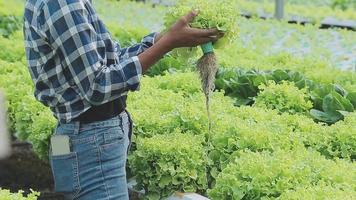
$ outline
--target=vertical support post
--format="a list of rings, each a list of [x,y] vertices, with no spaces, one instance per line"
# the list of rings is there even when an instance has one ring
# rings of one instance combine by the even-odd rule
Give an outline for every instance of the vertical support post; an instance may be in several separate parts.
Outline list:
[[[10,155],[10,139],[8,134],[7,125],[6,115],[5,108],[5,100],[4,95],[3,95],[0,90],[0,160]]]
[[[279,20],[283,19],[284,15],[284,0],[275,0],[275,18]]]

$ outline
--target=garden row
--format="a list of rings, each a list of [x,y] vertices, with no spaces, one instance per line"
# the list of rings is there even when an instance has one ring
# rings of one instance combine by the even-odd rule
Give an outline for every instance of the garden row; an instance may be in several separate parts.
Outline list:
[[[320,28],[328,28],[335,27],[346,28],[352,30],[356,30],[356,13],[355,15],[356,4],[350,1],[349,3],[345,2],[346,3],[333,4],[336,6],[314,5],[304,5],[300,3],[296,4],[292,2],[285,1],[285,12],[284,20],[292,23],[307,24],[314,24],[321,25]],[[275,1],[268,1],[264,0],[260,1],[242,0],[234,0],[236,8],[235,10],[243,16],[250,18],[251,17],[258,17],[264,19],[270,19],[274,18],[275,5]],[[174,5],[177,0],[161,0],[163,1],[155,0],[148,1],[146,2],[156,3],[162,5],[167,5],[169,6]]]
[[[291,54],[295,57],[307,57],[314,60],[316,59],[325,61],[328,64],[341,69],[355,70],[356,57],[355,56],[356,44],[349,41],[356,41],[356,34],[351,31],[337,29],[331,30],[321,30],[316,26],[311,25],[305,26],[292,25],[282,21],[270,20],[266,21],[254,19],[247,20],[242,18],[238,20],[239,32],[239,38],[236,40],[235,49],[228,49],[228,51],[235,51],[235,55],[241,47],[244,47],[250,51],[253,51],[259,54],[266,55],[286,53]]]
[[[356,28],[354,23],[356,19],[355,8],[351,6],[342,10],[343,9],[334,8],[334,9],[328,6],[315,6],[311,5],[307,6],[300,4],[298,5],[287,2],[285,4],[285,19],[301,23],[312,23],[321,24],[325,23],[325,19],[330,18],[335,18],[335,20],[340,22],[344,20],[348,21],[351,20],[349,26],[354,29]],[[272,17],[275,9],[275,1],[271,2],[265,1],[261,2],[257,2],[246,0],[235,0],[237,5],[237,9],[241,12],[247,14],[248,16],[252,16],[268,18]]]
[[[356,9],[356,3],[352,0],[315,0],[311,1],[305,0],[285,0],[286,3],[293,5],[301,5],[307,7],[305,8],[312,7],[320,6],[325,7],[329,7],[334,9],[338,9],[345,10],[353,8]],[[171,5],[175,3],[177,1],[175,0],[132,0],[134,1],[149,2],[155,4]],[[248,0],[251,2],[266,3],[275,3],[275,0]]]
[[[348,115],[345,120],[330,126],[315,123],[309,118],[303,115],[279,114],[275,111],[262,108],[245,106],[238,108],[234,107],[231,99],[218,92],[214,94],[212,103],[213,123],[213,131],[208,135],[207,128],[207,120],[204,108],[204,97],[200,90],[200,86],[196,73],[177,73],[176,74],[144,78],[142,82],[142,91],[130,94],[128,103],[135,122],[135,134],[133,151],[129,159],[129,167],[136,176],[139,186],[145,189],[148,197],[155,199],[166,196],[175,191],[192,191],[204,194],[208,191],[208,195],[214,199],[233,197],[238,199],[243,196],[252,198],[275,197],[286,198],[290,195],[302,195],[305,190],[315,191],[317,196],[319,190],[332,189],[341,199],[354,193],[355,179],[354,168],[354,164],[347,160],[354,159],[356,146],[355,135],[355,126],[356,118],[355,114]],[[52,133],[54,126],[51,122],[51,113],[36,102],[32,97],[24,95],[20,100],[22,108],[10,105],[10,114],[15,114],[15,125],[17,132],[23,137],[28,134],[28,140],[32,142],[36,151],[42,158],[47,159],[48,139]],[[25,83],[5,91],[11,103],[12,97],[7,91],[11,90],[20,95],[18,88],[24,88]],[[235,171],[236,175],[230,181],[231,170]],[[14,78],[15,74],[0,73]],[[6,65],[13,69],[15,65]],[[23,73],[18,75],[23,78]],[[26,132],[22,132],[21,126]]]
[[[281,112],[287,112],[293,114],[299,113],[309,115],[316,120],[331,124],[343,119],[345,115],[355,111],[356,105],[356,91],[347,91],[338,84],[325,84],[316,82],[306,78],[302,73],[285,70],[262,71],[254,70],[242,70],[238,69],[221,69],[218,75],[216,83],[216,88],[225,91],[225,94],[236,99],[235,105],[238,106],[255,104],[261,106],[271,109],[275,109]]]
[[[334,8],[339,8],[343,10],[347,9],[354,8],[356,9],[356,5],[354,1],[352,0],[316,0],[312,1],[304,0],[286,0],[287,3],[299,5],[310,6],[324,6]],[[269,2],[271,3],[275,1],[273,0],[253,0],[251,1],[260,2]]]
[[[11,193],[10,190],[0,190],[0,198],[3,200],[37,200],[39,193],[37,192],[33,192],[30,194],[26,195],[22,194],[25,192],[21,191],[17,192],[19,193]]]
[[[213,98],[213,113],[214,129],[211,135],[207,135],[207,127],[203,101],[203,96],[200,92],[200,86],[197,76],[192,73],[176,73],[176,74],[144,79],[141,92],[130,95],[129,104],[136,124],[135,131],[137,138],[133,146],[136,150],[130,158],[130,168],[137,177],[138,183],[154,198],[158,195],[166,195],[174,190],[195,191],[205,194],[208,188],[215,188],[214,183],[220,171],[230,164],[231,155],[246,151],[257,152],[274,152],[281,149],[287,153],[291,149],[299,152],[300,147],[308,147],[317,151],[328,158],[342,158],[353,161],[355,154],[354,115],[348,116],[346,120],[329,127],[324,125],[314,123],[311,119],[306,116],[284,114],[280,116],[277,111],[267,111],[256,106],[235,108],[232,100],[221,93],[217,93]],[[32,85],[29,75],[25,66],[21,35],[18,31],[8,39],[4,38],[0,41],[5,50],[0,56],[2,60],[1,67],[1,87],[5,89],[9,104],[9,114],[13,130],[19,138],[29,141],[33,144],[34,149],[42,159],[47,159],[48,141],[56,122],[49,111],[34,99]],[[316,65],[311,68],[301,68],[306,65],[312,65],[306,60],[294,58],[290,56],[277,58],[264,56],[271,62],[265,62],[266,69],[281,68],[291,68],[304,72],[311,79],[319,83],[332,83],[336,82],[350,88],[354,88],[353,78],[354,74],[333,70],[337,76],[329,76],[327,72],[331,70],[323,65]],[[118,27],[112,33],[128,44],[132,38],[140,37],[136,30],[122,32]],[[182,169],[183,173],[178,173],[176,181],[169,179],[157,186],[158,182],[164,179],[160,176],[173,168],[173,174]],[[297,189],[297,184],[291,188],[297,190],[293,192],[282,191],[295,195],[297,191],[313,190],[317,193],[325,183],[321,183],[315,187],[309,186]],[[165,162],[169,169],[162,169],[153,160],[161,158],[165,160],[166,153],[170,158]],[[191,171],[191,166],[182,166],[183,158],[196,158],[190,164],[200,164]],[[159,66],[169,67],[168,63],[163,62],[155,67],[157,75],[163,73]],[[174,53],[167,59],[177,66],[182,60],[173,57]],[[193,149],[197,146],[196,155],[192,155],[187,149]],[[152,163],[151,167],[139,168],[145,163]],[[192,141],[187,146],[181,145],[182,141]],[[214,192],[220,195],[218,191],[212,189],[210,197],[214,197]],[[147,146],[141,146],[146,140],[152,142]],[[344,189],[332,188],[340,193],[346,195],[338,190]],[[250,56],[241,60],[251,60]],[[148,183],[144,182],[148,180],[157,180]],[[247,67],[253,67],[253,61]],[[200,177],[199,184],[195,182]],[[353,187],[351,183],[344,184]],[[352,168],[354,164],[347,164]],[[171,146],[178,149],[172,150]],[[148,100],[141,102],[143,98]],[[290,99],[284,99],[286,103]],[[268,196],[266,193],[260,196]],[[130,38],[125,41],[124,37]],[[236,71],[235,75],[240,74]]]
[[[349,42],[356,40],[356,36],[352,31],[336,30],[320,31],[317,25],[310,25],[303,27],[296,25],[291,25],[286,22],[282,21],[271,20],[265,21],[257,19],[250,19],[238,18],[239,36],[234,44],[227,50],[237,56],[246,51],[240,47],[245,47],[248,53],[251,51],[256,52],[257,55],[262,54],[269,56],[279,54],[286,52],[298,57],[308,57],[314,60],[316,58],[327,61],[326,63],[341,69],[354,70],[356,61],[355,52],[356,48],[356,44]],[[163,26],[163,16],[166,11],[164,7],[158,6],[154,8],[148,6],[142,3],[136,3],[124,1],[119,2],[103,0],[99,0],[94,3],[101,17],[111,29],[122,29],[119,31],[134,32],[135,39],[150,31],[162,30]],[[18,6],[22,0],[18,0],[7,2],[0,0],[0,5],[5,5],[1,8],[10,8],[8,9],[0,9],[0,34],[7,37],[17,30],[21,29],[22,7]],[[228,66],[233,66],[236,64],[230,62]],[[135,40],[124,40],[130,42],[135,42]],[[120,17],[115,16],[119,11]],[[136,18],[131,18],[133,13]],[[264,50],[269,48],[269,52]]]
[[[306,147],[316,150],[328,158],[337,158],[354,159],[355,142],[354,133],[355,114],[349,115],[346,119],[332,126],[317,124],[305,116],[285,114],[279,115],[277,111],[273,111],[252,107],[245,107],[237,108],[233,106],[233,101],[221,93],[216,93],[213,98],[213,130],[211,135],[207,134],[207,127],[203,101],[204,98],[200,91],[200,86],[197,76],[193,73],[178,73],[171,75],[159,76],[143,79],[142,92],[130,94],[129,103],[136,125],[135,129],[136,137],[134,145],[135,150],[130,159],[130,167],[137,176],[138,183],[147,190],[149,195],[166,195],[174,190],[199,191],[204,194],[208,187],[213,185],[220,171],[230,164],[231,156],[246,151],[251,153],[284,151],[292,154]],[[19,138],[26,139],[32,143],[36,152],[43,158],[47,159],[48,139],[52,133],[55,122],[50,112],[34,99],[32,93],[32,86],[24,64],[19,62],[3,61],[1,67],[1,86],[5,89],[9,102],[10,119],[13,123],[13,127]],[[177,180],[164,179],[162,174],[168,176],[167,172],[177,174]],[[352,168],[354,165],[345,161],[338,161]],[[310,185],[299,190],[314,190]],[[352,187],[354,183],[344,183]],[[167,182],[159,184],[161,180],[165,180]],[[186,140],[188,145],[182,145]],[[151,162],[152,166],[145,166]],[[321,160],[326,159],[319,155]],[[193,158],[190,162],[187,158]],[[186,167],[184,162],[188,162]],[[326,161],[332,163],[335,161]],[[145,101],[141,101],[144,97]]]
[[[297,57],[287,53],[261,54],[265,46],[254,49],[249,46],[243,47],[236,45],[217,52],[221,65],[221,70],[217,81],[218,91],[214,92],[211,108],[213,127],[209,133],[204,101],[198,76],[192,71],[194,58],[188,61],[185,55],[176,56],[178,52],[173,52],[153,67],[142,81],[141,91],[129,94],[128,104],[135,123],[132,152],[129,158],[129,169],[136,178],[138,188],[146,191],[144,198],[159,199],[167,196],[175,191],[194,191],[214,199],[313,199],[320,196],[335,199],[350,199],[356,195],[356,173],[354,161],[356,153],[356,113],[350,109],[354,105],[354,98],[349,96],[356,90],[355,73],[340,71],[324,60]],[[34,151],[44,160],[48,160],[48,143],[56,123],[50,111],[33,98],[33,85],[25,64],[22,34],[16,30],[6,38],[0,37],[0,87],[6,93],[11,130],[18,138],[32,143]],[[123,25],[119,27],[109,22],[109,28],[113,36],[125,46],[137,41],[146,33],[146,29]],[[309,114],[309,109],[324,109],[324,99],[330,94],[335,99],[328,106],[332,111],[339,112],[342,116],[328,125],[323,123],[316,123]],[[321,92],[319,97],[312,98],[316,88],[325,86],[325,94]],[[247,91],[246,96],[238,97],[234,94],[243,94]],[[12,195],[3,189],[2,195]]]

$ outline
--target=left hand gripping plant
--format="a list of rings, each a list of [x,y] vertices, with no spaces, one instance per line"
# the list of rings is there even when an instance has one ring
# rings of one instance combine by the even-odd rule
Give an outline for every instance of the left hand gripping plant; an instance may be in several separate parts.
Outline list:
[[[228,44],[233,42],[238,37],[237,28],[238,11],[236,13],[235,4],[230,0],[180,0],[177,4],[168,11],[165,17],[165,25],[167,28],[174,24],[177,19],[192,10],[195,9],[199,10],[199,14],[195,18],[190,24],[191,27],[205,29],[216,29],[224,33],[224,37],[214,43],[210,42],[200,46],[203,52],[203,56],[197,61],[197,68],[199,72],[202,84],[202,88],[206,98],[206,105],[209,121],[209,132],[211,127],[209,107],[211,95],[215,87],[214,86],[215,76],[218,69],[218,65],[217,58],[214,52],[214,48],[216,49],[225,47]],[[187,55],[191,56],[193,54],[187,54],[188,48],[182,48],[177,51],[182,55]]]

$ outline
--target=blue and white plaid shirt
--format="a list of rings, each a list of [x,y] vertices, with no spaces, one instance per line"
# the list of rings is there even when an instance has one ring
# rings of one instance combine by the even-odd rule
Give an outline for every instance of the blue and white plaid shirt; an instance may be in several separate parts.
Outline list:
[[[27,0],[24,15],[24,31],[26,54],[30,73],[35,85],[35,97],[46,106],[50,107],[57,119],[61,122],[65,123],[70,121],[84,112],[94,105],[100,105],[118,98],[127,94],[129,90],[133,91],[139,89],[140,78],[142,71],[141,65],[137,56],[153,45],[156,32],[144,37],[140,43],[128,48],[121,48],[119,43],[115,42],[95,11],[90,0]]]

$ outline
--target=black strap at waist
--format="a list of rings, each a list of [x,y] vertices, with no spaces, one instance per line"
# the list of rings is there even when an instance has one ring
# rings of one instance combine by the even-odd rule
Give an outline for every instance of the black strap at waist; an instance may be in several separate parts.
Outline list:
[[[125,110],[126,106],[126,102],[127,96],[122,96],[122,97],[98,106],[93,106],[88,110],[83,113],[78,117],[72,120],[75,121],[79,121],[82,123],[89,123],[93,122],[106,120],[114,117],[119,115],[119,114]]]

